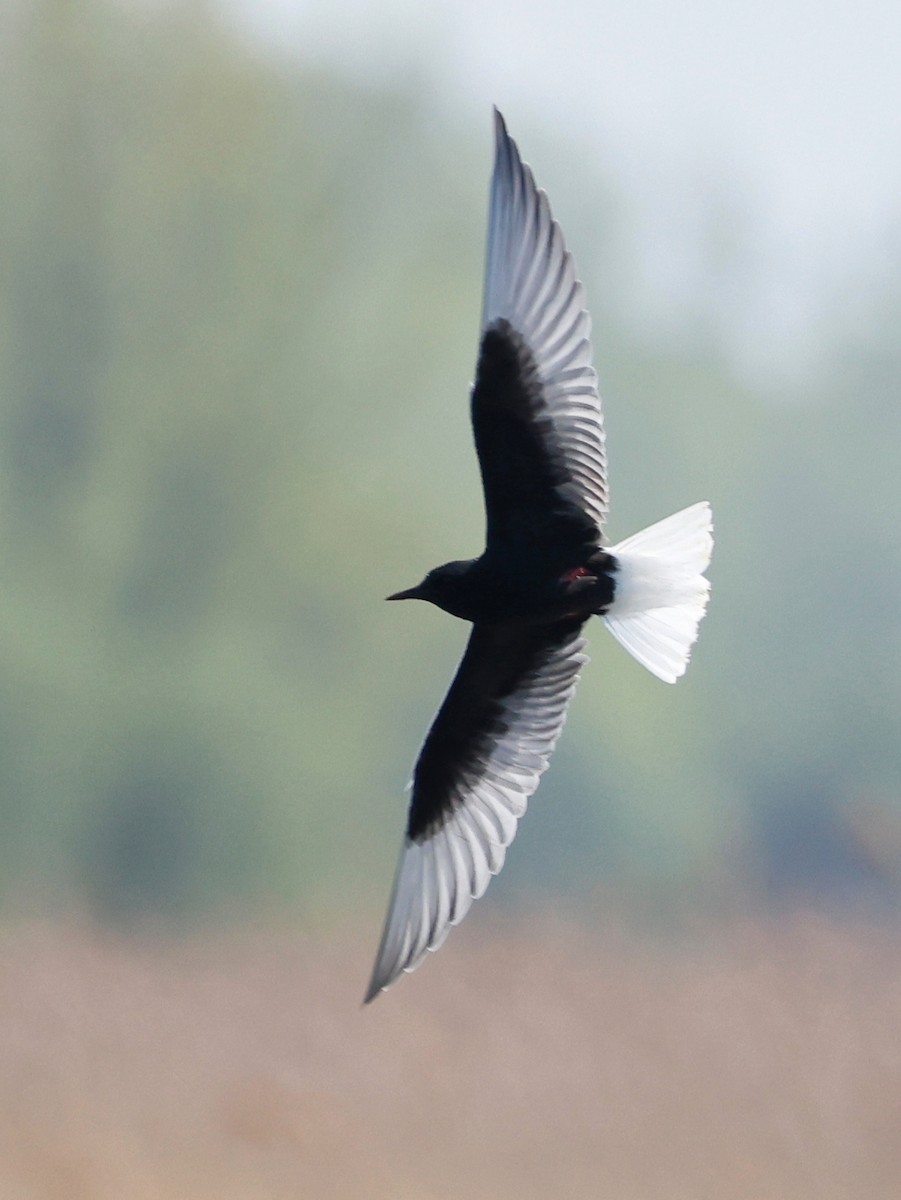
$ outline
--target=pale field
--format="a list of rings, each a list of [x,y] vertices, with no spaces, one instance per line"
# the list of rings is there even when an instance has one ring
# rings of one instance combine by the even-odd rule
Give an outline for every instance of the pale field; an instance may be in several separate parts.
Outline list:
[[[885,1200],[901,1198],[901,934],[812,915],[730,923],[680,939],[679,946],[611,929],[592,936],[564,924],[505,923],[482,913],[476,928],[460,930],[422,970],[364,1009],[360,1007],[375,931],[312,938],[287,931],[210,933],[180,940],[118,937],[77,924],[10,923],[0,929],[0,1200],[507,1200]]]

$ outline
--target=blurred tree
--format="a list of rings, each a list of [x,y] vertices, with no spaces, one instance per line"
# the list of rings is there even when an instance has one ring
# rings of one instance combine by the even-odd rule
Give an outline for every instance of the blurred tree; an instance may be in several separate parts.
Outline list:
[[[478,479],[466,418],[466,387],[475,352],[487,159],[427,124],[417,81],[396,90],[362,90],[238,41],[206,2],[125,7],[106,0],[38,0],[6,10],[0,48],[0,192],[5,218],[0,231],[0,488],[0,869],[6,898],[26,904],[91,903],[106,913],[187,915],[225,903],[351,906],[383,894],[402,823],[404,773],[455,665],[464,629],[421,607],[398,616],[379,601],[437,561],[477,551],[482,531]],[[531,876],[555,888],[599,878],[671,897],[694,889],[720,895],[726,860],[757,881],[799,841],[818,802],[815,780],[830,779],[829,813],[851,805],[860,788],[894,806],[899,695],[898,558],[893,558],[899,375],[891,298],[855,340],[835,339],[834,369],[793,406],[778,405],[737,383],[722,353],[688,335],[684,351],[644,339],[612,316],[630,270],[613,209],[584,201],[572,245],[602,243],[596,343],[610,430],[615,538],[706,494],[718,519],[713,602],[691,673],[674,693],[642,675],[598,630],[570,725],[504,873],[508,896]],[[787,812],[789,838],[762,810]],[[826,821],[833,843],[854,825]]]

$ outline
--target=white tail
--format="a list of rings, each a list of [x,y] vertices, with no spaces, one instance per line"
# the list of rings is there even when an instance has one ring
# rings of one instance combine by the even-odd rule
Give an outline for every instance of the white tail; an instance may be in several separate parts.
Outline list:
[[[614,601],[603,619],[613,635],[642,665],[663,681],[673,683],[684,673],[708,602],[710,586],[703,573],[709,563],[713,546],[711,509],[707,502],[701,502],[679,512],[641,531],[608,550],[619,562]]]

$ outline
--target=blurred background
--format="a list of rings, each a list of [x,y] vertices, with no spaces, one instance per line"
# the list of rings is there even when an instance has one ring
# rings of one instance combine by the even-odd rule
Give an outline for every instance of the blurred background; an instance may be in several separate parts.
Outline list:
[[[7,0],[0,28],[0,1197],[371,1197],[896,1197],[901,1191],[899,1004],[901,1000],[901,615],[901,472],[901,9],[885,0],[750,7],[716,0],[420,4],[411,0]],[[466,408],[478,331],[492,103],[497,103],[554,207],[588,288],[610,449],[614,540],[702,497],[715,508],[714,597],[686,680],[665,689],[597,629],[565,734],[499,879],[435,961],[361,1013],[402,829],[409,767],[459,657],[465,629],[428,606],[386,607],[383,596],[482,546],[481,497]]]

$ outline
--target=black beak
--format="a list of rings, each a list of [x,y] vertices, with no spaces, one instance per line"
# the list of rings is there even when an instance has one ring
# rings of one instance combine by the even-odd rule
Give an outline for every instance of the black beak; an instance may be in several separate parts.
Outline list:
[[[412,588],[401,591],[388,596],[386,599],[391,601],[398,600],[423,598],[419,585]]]

